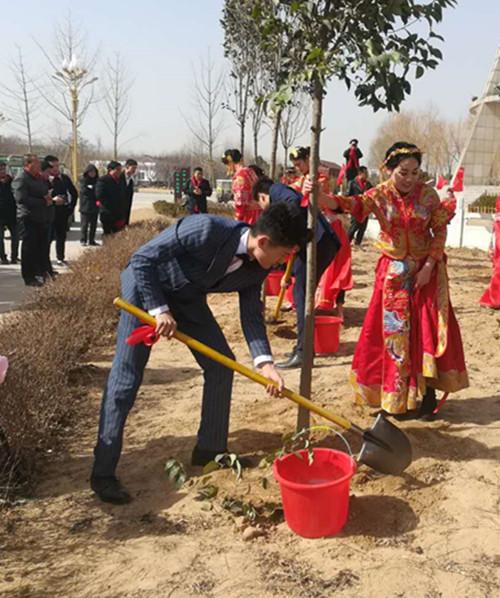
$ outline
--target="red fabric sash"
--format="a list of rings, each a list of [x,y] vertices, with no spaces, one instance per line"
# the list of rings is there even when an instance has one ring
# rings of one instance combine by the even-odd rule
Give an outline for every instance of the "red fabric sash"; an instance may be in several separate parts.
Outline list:
[[[131,334],[127,337],[126,342],[129,345],[133,346],[141,343],[146,346],[150,347],[158,341],[160,337],[155,333],[155,327],[148,325],[143,325],[134,329]]]

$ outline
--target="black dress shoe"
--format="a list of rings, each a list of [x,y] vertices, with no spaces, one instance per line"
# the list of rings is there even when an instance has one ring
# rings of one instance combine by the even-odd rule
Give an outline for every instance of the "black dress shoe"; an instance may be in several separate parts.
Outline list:
[[[11,258],[11,262],[9,263],[14,264],[18,264],[19,262],[18,258]]]
[[[302,359],[302,352],[294,352],[286,361],[277,363],[276,367],[280,369],[294,369],[301,368],[303,360]]]
[[[420,408],[418,414],[418,418],[425,421],[431,421],[435,419],[434,411],[437,406],[436,392],[434,388],[427,387],[421,403]]]
[[[26,286],[35,287],[40,287],[44,286],[44,283],[39,280],[35,278],[33,279],[25,280],[25,284]]]
[[[214,451],[205,449],[202,449],[197,446],[195,446],[192,453],[191,464],[194,466],[206,466],[209,462],[214,461],[217,456],[221,454],[227,454],[231,453],[227,449],[218,451]],[[238,456],[238,460],[242,468],[248,468],[253,465],[252,461],[248,458]]]
[[[132,498],[116,477],[111,476],[109,477],[91,477],[91,489],[94,491],[101,501],[119,505],[131,502]]]

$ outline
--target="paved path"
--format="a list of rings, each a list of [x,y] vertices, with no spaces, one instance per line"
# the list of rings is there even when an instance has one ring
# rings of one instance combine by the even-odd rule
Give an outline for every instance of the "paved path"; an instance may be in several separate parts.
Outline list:
[[[4,313],[13,309],[34,290],[25,286],[20,273],[20,264],[16,265],[0,265],[0,313]],[[134,219],[134,213],[143,215],[144,211],[152,207],[153,202],[162,199],[172,202],[174,197],[170,194],[166,193],[137,192],[134,196],[134,202],[131,216],[132,222]],[[66,248],[66,257],[69,262],[76,260],[81,253],[86,250],[94,250],[91,248],[82,248],[79,242],[80,236],[80,229],[79,214],[76,214],[77,220],[68,233]],[[52,242],[52,254],[54,267],[62,274],[66,268],[55,265],[55,244]],[[7,254],[10,250],[10,240],[6,240],[6,244]],[[97,239],[100,240],[101,230],[99,226],[98,230]]]

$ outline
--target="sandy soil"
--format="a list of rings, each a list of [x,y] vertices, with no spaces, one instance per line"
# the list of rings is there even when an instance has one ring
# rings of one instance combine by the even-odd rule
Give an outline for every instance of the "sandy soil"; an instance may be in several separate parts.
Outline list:
[[[499,596],[499,510],[498,423],[500,411],[500,314],[481,309],[477,300],[489,279],[490,268],[484,252],[449,251],[453,301],[461,325],[472,386],[449,400],[439,420],[431,423],[408,421],[400,424],[411,437],[415,460],[402,477],[386,477],[361,466],[352,483],[349,521],[340,536],[309,541],[293,534],[284,523],[261,525],[259,537],[245,541],[245,523],[222,507],[225,496],[259,504],[278,500],[279,492],[272,479],[266,491],[261,481],[266,472],[258,468],[247,470],[239,483],[230,471],[212,473],[208,481],[198,468],[186,467],[192,480],[179,492],[168,483],[162,468],[170,456],[188,464],[197,429],[202,378],[188,350],[175,342],[156,344],[135,409],[128,422],[120,476],[134,496],[134,502],[121,508],[99,503],[89,490],[88,482],[102,386],[114,348],[90,356],[79,377],[85,388],[85,413],[64,449],[48,455],[48,463],[35,497],[4,515],[0,531],[0,592],[1,596],[178,597],[199,595],[219,597],[325,596],[458,597]],[[372,249],[354,254],[356,288],[349,294],[339,354],[317,360],[314,372],[314,400],[366,426],[374,414],[352,404],[346,379],[371,287],[376,254]],[[297,408],[285,400],[268,400],[257,385],[238,377],[234,389],[230,448],[259,462],[260,458],[281,446],[281,435],[293,429]],[[217,296],[210,301],[239,359],[249,364],[248,354],[239,329],[235,303],[231,296]],[[268,327],[276,356],[290,348],[291,316],[281,324]],[[212,500],[196,500],[201,486],[208,484],[218,486],[218,496]],[[298,387],[298,372],[287,375],[288,386]]]

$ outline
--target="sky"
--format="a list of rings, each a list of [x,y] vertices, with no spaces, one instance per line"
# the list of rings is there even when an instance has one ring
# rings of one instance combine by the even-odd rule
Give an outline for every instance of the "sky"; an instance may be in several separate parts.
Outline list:
[[[131,115],[123,134],[120,154],[124,157],[131,151],[155,154],[193,146],[193,137],[181,114],[193,115],[192,100],[194,87],[193,68],[209,52],[218,68],[228,71],[229,67],[222,50],[223,32],[219,21],[224,0],[133,0],[89,0],[83,1],[51,0],[49,4],[34,0],[23,0],[22,12],[11,10],[3,11],[2,35],[0,39],[0,61],[3,83],[10,84],[9,63],[16,53],[15,45],[21,46],[29,72],[42,78],[46,72],[46,64],[33,38],[49,49],[54,39],[53,26],[70,12],[74,21],[86,31],[89,48],[98,48],[99,60],[97,75],[102,74],[107,59],[117,52],[121,54],[134,81],[130,94]],[[436,30],[445,37],[445,42],[439,45],[445,57],[436,70],[427,72],[420,80],[412,82],[413,92],[401,109],[425,109],[431,102],[442,115],[451,120],[466,117],[472,96],[481,95],[500,44],[500,0],[459,0],[457,8],[445,11],[443,22]],[[321,154],[325,160],[338,161],[352,136],[359,139],[361,148],[368,154],[370,143],[388,112],[358,107],[353,93],[346,90],[343,84],[333,81],[328,88],[324,108],[324,130],[321,143]],[[89,112],[81,128],[83,137],[93,143],[100,141],[104,148],[111,147],[111,136],[95,106]],[[231,114],[226,111],[217,149],[220,154],[227,147],[238,147],[239,133]],[[43,103],[38,110],[37,127],[39,136],[50,136],[57,128],[50,110]],[[261,143],[262,153],[267,156],[270,145],[270,133],[265,130]],[[308,146],[309,141],[307,133],[299,141]],[[11,130],[8,123],[1,128],[4,135]]]

